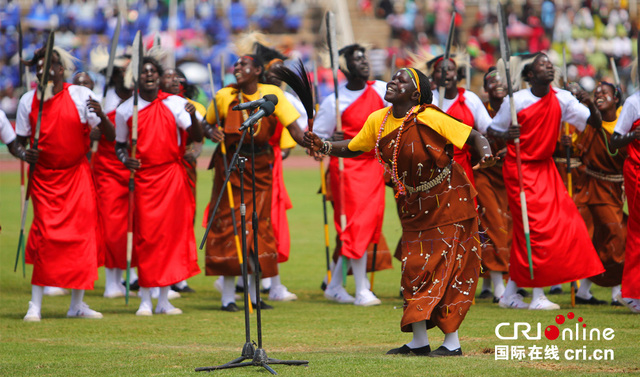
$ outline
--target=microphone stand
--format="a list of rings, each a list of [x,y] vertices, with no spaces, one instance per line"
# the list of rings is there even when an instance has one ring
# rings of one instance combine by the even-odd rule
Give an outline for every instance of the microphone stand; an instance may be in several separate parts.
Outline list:
[[[261,366],[274,375],[278,375],[268,364],[301,365],[309,365],[307,360],[282,360],[269,358],[262,346],[261,302],[259,285],[260,281],[260,268],[258,252],[258,218],[256,206],[255,148],[254,139],[254,126],[258,119],[252,121],[243,123],[240,129],[243,133],[226,172],[226,178],[223,184],[203,238],[200,247],[202,249],[212,225],[214,217],[219,205],[234,165],[238,164],[238,171],[240,178],[240,206],[242,241],[242,249],[243,259],[242,274],[244,281],[248,283],[247,252],[246,227],[246,207],[244,199],[244,181],[243,177],[246,161],[246,157],[238,157],[247,132],[250,131],[251,147],[252,200],[253,205],[252,218],[253,242],[254,242],[252,254],[253,264],[253,272],[256,295],[256,324],[258,336],[257,350],[251,342],[248,303],[249,289],[244,289],[245,343],[240,357],[219,366],[203,367],[196,368],[195,371],[208,371],[249,366]],[[252,360],[247,362],[244,360]]]

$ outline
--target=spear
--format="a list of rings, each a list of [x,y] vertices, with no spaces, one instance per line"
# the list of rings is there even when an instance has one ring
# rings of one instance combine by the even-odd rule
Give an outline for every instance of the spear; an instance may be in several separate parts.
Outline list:
[[[18,35],[19,71],[20,75],[19,82],[20,87],[23,87],[24,82],[23,77],[25,71],[23,61],[23,36],[21,24],[21,20],[18,20]],[[20,196],[21,200],[20,202],[21,208],[23,207],[26,199],[25,182],[25,165],[24,160],[20,160]],[[26,277],[26,263],[25,242],[22,242],[22,257],[23,277]],[[28,91],[30,85],[26,85],[26,89],[24,92]],[[21,224],[25,220],[21,218]]]
[[[320,168],[321,190],[323,210],[324,230],[325,250],[325,254],[327,274],[327,285],[331,282],[330,252],[329,229],[327,213],[327,199],[326,176],[324,165],[324,159],[320,159]],[[313,69],[313,88],[314,108],[317,114],[319,109],[318,94],[318,80],[317,65],[314,60]]]
[[[330,58],[333,76],[336,117],[336,132],[342,132],[341,114],[339,104],[338,81],[337,75],[339,62],[338,57],[335,16],[332,12],[328,11],[326,15],[327,40],[330,53]],[[343,158],[338,158],[339,193],[339,205],[340,211],[339,216],[341,229],[343,233],[346,229],[347,219],[344,210],[344,182],[343,178],[344,166],[344,162]],[[342,268],[343,280],[343,284],[346,284],[346,276],[348,271],[347,260],[345,256],[343,256],[343,264]]]
[[[107,93],[113,72],[114,68],[114,63],[117,49],[121,26],[121,18],[119,15],[117,18],[117,22],[112,39],[110,47],[108,63],[106,70],[105,81],[101,103],[102,110],[103,108],[104,110]],[[94,156],[98,149],[98,141],[91,141],[91,151],[90,160],[92,171],[95,161]]]
[[[138,116],[139,84],[143,55],[143,47],[141,34],[139,30],[135,36],[133,44],[132,68],[134,88],[133,93],[133,110],[132,121],[131,144],[131,158],[135,159],[138,134]],[[133,248],[133,221],[134,205],[135,171],[132,169],[129,180],[129,201],[128,218],[127,241],[126,259],[127,263],[126,280],[126,291],[125,300],[128,306],[130,290],[130,272]]]
[[[49,34],[44,58],[43,69],[41,80],[38,84],[37,90],[40,94],[39,106],[37,120],[34,133],[34,140],[32,144],[32,149],[37,149],[40,135],[40,130],[42,119],[43,107],[45,100],[45,92],[48,84],[51,64],[51,60],[54,44],[54,31],[52,30]],[[29,167],[29,178],[26,190],[25,199],[22,212],[21,223],[16,259],[14,267],[14,272],[16,272],[21,249],[23,249],[24,237],[24,232],[31,189],[34,171],[36,167],[36,163],[31,163]],[[25,269],[26,257],[23,252],[23,275],[26,274]]]
[[[510,74],[509,63],[510,55],[509,46],[506,33],[506,22],[502,4],[499,0],[498,5],[498,20],[500,28],[500,48],[501,56],[505,66],[505,71],[511,115],[512,127],[519,127],[517,117],[515,105],[513,97],[513,89]],[[522,170],[522,165],[520,147],[520,137],[514,139],[520,196],[520,202],[521,206],[523,227],[526,242],[527,254],[530,274],[531,280],[534,280],[530,233],[526,197],[523,181]]]
[[[441,110],[444,102],[445,91],[446,71],[446,63],[450,58],[451,50],[455,28],[455,17],[457,13],[454,8],[454,10],[452,13],[450,25],[447,39],[447,43],[445,47],[445,51],[443,60],[441,64],[441,75],[438,91],[439,97],[438,102],[438,106]]]

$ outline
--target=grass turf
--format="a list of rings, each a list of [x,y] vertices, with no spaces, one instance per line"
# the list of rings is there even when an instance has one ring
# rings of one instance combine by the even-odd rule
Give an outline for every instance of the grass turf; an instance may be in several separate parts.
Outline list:
[[[281,359],[301,359],[310,361],[308,367],[273,365],[274,370],[283,375],[343,376],[358,375],[412,376],[422,375],[497,376],[596,375],[627,373],[640,374],[640,364],[637,357],[640,334],[640,318],[624,308],[579,306],[571,310],[569,294],[551,297],[563,308],[558,311],[544,312],[504,310],[486,300],[477,300],[461,327],[460,336],[464,357],[438,359],[418,357],[386,356],[385,351],[410,341],[411,337],[398,331],[402,303],[399,297],[399,264],[394,259],[394,269],[377,273],[374,290],[382,302],[382,306],[365,308],[327,302],[319,287],[325,273],[321,199],[316,193],[319,186],[318,169],[285,169],[285,178],[294,206],[288,213],[291,230],[291,260],[281,266],[282,282],[300,298],[288,303],[271,302],[276,310],[263,311],[263,346],[269,357]],[[201,274],[188,281],[197,292],[172,301],[185,312],[180,316],[135,317],[139,300],[134,297],[127,307],[122,299],[106,299],[102,297],[104,285],[103,268],[94,291],[88,291],[84,299],[94,309],[105,314],[102,320],[65,319],[70,297],[44,297],[42,312],[43,320],[39,323],[22,322],[30,296],[30,265],[25,279],[13,270],[19,227],[19,178],[17,172],[5,171],[0,173],[0,313],[0,375],[14,376],[127,375],[194,375],[194,368],[222,364],[239,356],[245,340],[243,313],[220,312],[220,295],[213,287],[214,278]],[[613,328],[616,336],[612,341],[548,341],[543,335],[541,340],[498,340],[493,329],[501,322],[525,322],[544,327],[554,324],[555,315],[573,312],[592,328]],[[495,345],[530,346],[559,345],[561,360],[495,360],[494,349]],[[567,362],[562,355],[566,349],[582,349],[585,345],[589,351],[597,348],[614,350],[616,359],[606,361],[584,360]],[[390,245],[395,245],[401,232],[391,195],[388,191],[384,232]],[[198,216],[200,220],[211,190],[211,172],[200,170],[198,185]],[[265,375],[266,369],[252,367],[212,372],[220,375]],[[428,331],[432,348],[438,347],[444,338],[438,329]],[[593,293],[600,299],[609,299],[611,290],[594,286]],[[254,313],[252,320],[251,339],[257,341]],[[196,240],[199,245],[204,229],[196,226]],[[347,289],[353,293],[353,279],[349,278]]]

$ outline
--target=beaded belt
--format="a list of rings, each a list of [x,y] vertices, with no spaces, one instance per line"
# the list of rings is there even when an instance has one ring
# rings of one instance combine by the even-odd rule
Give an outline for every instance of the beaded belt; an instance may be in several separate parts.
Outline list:
[[[433,179],[420,185],[416,187],[406,186],[406,188],[409,194],[413,194],[419,192],[424,192],[428,191],[439,184],[443,182],[450,172],[450,165],[448,165]]]
[[[585,166],[585,173],[590,176],[594,177],[594,178],[610,182],[614,182],[618,183],[624,181],[624,178],[622,174],[608,174],[592,170]]]
[[[571,158],[570,161],[570,168],[574,169],[582,165],[582,163],[580,159],[578,158]],[[566,165],[566,158],[562,157],[555,157],[553,158],[556,163],[558,163]]]

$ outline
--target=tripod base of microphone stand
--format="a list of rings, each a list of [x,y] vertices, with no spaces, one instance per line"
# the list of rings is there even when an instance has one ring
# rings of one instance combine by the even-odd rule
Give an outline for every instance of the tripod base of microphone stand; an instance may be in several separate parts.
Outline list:
[[[254,350],[252,344],[246,343],[243,349],[243,355],[239,358],[233,360],[225,364],[217,366],[196,368],[195,371],[209,371],[251,366],[263,367],[273,375],[278,375],[269,365],[281,364],[286,365],[301,365],[308,366],[309,361],[301,360],[282,360],[270,358],[267,355],[264,349],[260,348]],[[251,357],[244,353],[249,350],[248,345],[253,353]],[[244,360],[248,360],[252,360],[248,362],[243,362]]]

